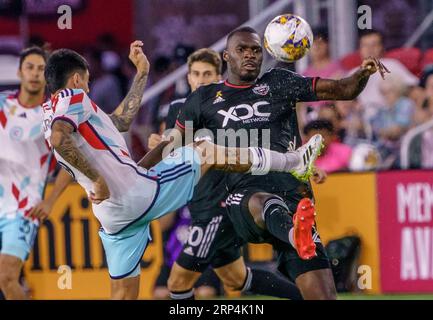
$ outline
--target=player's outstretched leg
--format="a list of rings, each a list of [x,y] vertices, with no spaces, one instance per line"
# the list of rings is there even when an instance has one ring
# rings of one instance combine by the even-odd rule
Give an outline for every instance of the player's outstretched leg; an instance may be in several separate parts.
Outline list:
[[[313,168],[315,159],[319,156],[322,146],[323,139],[321,135],[317,134],[312,137],[309,141],[297,150],[284,153],[262,148],[255,147],[245,148],[234,148],[218,146],[206,140],[193,143],[192,146],[198,153],[200,157],[201,169],[202,176],[210,169],[224,170],[230,172],[239,172],[250,173],[254,175],[261,175],[266,174],[271,171],[278,172],[286,172],[292,174],[299,179],[305,181],[313,174]]]

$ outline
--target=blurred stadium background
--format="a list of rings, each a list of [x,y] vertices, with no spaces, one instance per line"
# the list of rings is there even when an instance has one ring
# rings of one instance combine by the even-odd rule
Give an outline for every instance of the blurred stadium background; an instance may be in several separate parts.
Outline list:
[[[77,50],[88,59],[91,69],[91,98],[107,112],[112,111],[126,93],[134,71],[127,59],[128,45],[134,39],[144,40],[144,49],[151,63],[151,82],[143,98],[143,107],[127,139],[134,158],[139,160],[147,151],[147,136],[159,131],[170,101],[187,95],[189,90],[185,77],[187,56],[196,49],[210,46],[219,51],[224,50],[225,34],[243,24],[252,26],[262,33],[267,23],[278,14],[292,12],[305,18],[314,29],[316,40],[311,54],[296,64],[286,66],[303,74],[337,78],[345,75],[360,64],[362,54],[376,52],[392,72],[387,79],[367,88],[357,101],[308,104],[299,107],[299,118],[307,135],[319,131],[328,135],[330,143],[318,165],[331,175],[324,185],[314,186],[318,205],[318,227],[331,259],[335,277],[342,299],[433,298],[433,116],[433,2],[429,0],[240,0],[124,0],[120,2],[112,0],[0,0],[0,90],[17,88],[18,79],[16,75],[19,51],[29,45],[44,45],[50,50],[65,47]],[[32,254],[25,267],[23,283],[35,299],[81,299],[108,298],[109,282],[102,246],[97,235],[98,225],[92,214],[85,194],[78,185],[71,185],[58,202],[52,215],[42,226]],[[170,227],[157,222],[152,225],[153,240],[142,261],[141,298],[154,298],[153,291],[164,260],[164,241],[169,235]],[[248,263],[275,269],[272,250],[265,245],[247,245],[244,252]],[[58,6],[67,4],[72,8],[72,30],[57,28]],[[73,270],[72,288],[63,290],[57,286],[62,264]],[[367,17],[371,8],[372,27],[382,33],[365,35],[357,24]],[[263,70],[275,66],[276,62],[266,55]],[[214,294],[224,294],[223,288],[216,284]],[[226,292],[225,296],[238,297],[237,292]]]

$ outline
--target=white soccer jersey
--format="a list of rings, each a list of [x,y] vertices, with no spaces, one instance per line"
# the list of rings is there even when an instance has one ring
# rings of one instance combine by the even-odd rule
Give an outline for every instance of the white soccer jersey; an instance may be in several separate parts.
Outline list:
[[[149,207],[156,195],[158,187],[157,181],[147,176],[145,169],[141,168],[131,159],[124,139],[107,114],[94,103],[82,89],[64,89],[43,106],[44,111],[45,137],[49,142],[51,134],[51,128],[53,123],[60,120],[70,123],[74,128],[72,135],[77,147],[91,164],[104,178],[108,185],[110,192],[110,198],[97,205],[93,204],[93,211],[107,233],[117,232],[141,216]],[[56,159],[76,180],[88,193],[93,192],[93,184],[91,180],[64,159],[54,150]]]
[[[26,107],[21,104],[18,99],[18,92],[2,92],[0,95],[0,218],[5,217],[13,218],[17,214],[25,215],[35,205],[41,200],[44,190],[47,176],[51,161],[52,155],[45,141],[43,131],[43,112],[41,106],[31,107]]]

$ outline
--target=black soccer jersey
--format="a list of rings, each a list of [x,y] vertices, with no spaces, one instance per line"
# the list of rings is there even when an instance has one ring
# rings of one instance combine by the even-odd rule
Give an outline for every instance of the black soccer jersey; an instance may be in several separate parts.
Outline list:
[[[213,170],[207,173],[199,182],[195,188],[193,197],[189,204],[190,213],[193,220],[207,220],[212,218],[216,215],[219,215],[226,210],[221,208],[225,208],[225,199],[227,198],[228,194],[225,184],[225,172]],[[183,109],[186,98],[173,101],[170,105],[166,119],[166,128],[170,129],[174,128],[179,111]]]
[[[166,124],[166,129],[170,129],[174,128],[178,114],[180,109],[184,104],[186,100],[186,98],[181,98],[183,99],[179,99],[172,101],[169,105],[169,107],[167,115],[165,120]]]
[[[216,144],[234,146],[228,142],[236,136],[236,147],[260,146],[284,153],[289,149],[296,149],[302,144],[297,122],[296,107],[296,102],[317,100],[315,93],[315,85],[317,78],[303,77],[291,71],[277,67],[267,72],[251,86],[238,86],[230,84],[226,81],[201,87],[189,96],[179,113],[176,123],[181,127],[185,127],[186,121],[190,121],[195,131],[204,127],[212,132]],[[263,176],[244,174],[226,174],[228,191],[249,186],[255,186],[263,188],[267,192],[289,191],[298,188],[301,183],[290,174],[273,172]]]

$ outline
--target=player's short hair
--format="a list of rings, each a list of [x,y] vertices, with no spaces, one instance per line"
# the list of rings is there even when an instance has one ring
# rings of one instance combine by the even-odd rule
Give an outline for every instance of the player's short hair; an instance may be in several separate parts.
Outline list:
[[[35,54],[40,56],[45,60],[43,61],[47,62],[47,52],[43,49],[41,47],[35,46],[31,46],[21,51],[19,55],[19,69],[21,69],[23,63],[26,57],[30,55]]]
[[[334,128],[333,124],[329,121],[324,119],[317,119],[319,120],[315,120],[311,121],[305,125],[304,130],[303,130],[305,135],[308,135],[311,131],[318,130],[325,130],[332,134],[334,133]]]
[[[372,35],[378,35],[380,38],[383,45],[384,40],[384,36],[382,32],[376,29],[364,29],[366,30],[362,30],[359,34],[359,40],[360,40],[364,37]]]
[[[194,62],[201,62],[208,63],[213,66],[214,66],[218,75],[221,75],[222,71],[222,61],[220,55],[215,51],[211,49],[207,48],[203,48],[194,52],[190,55],[189,55],[187,60],[188,68],[189,72],[191,68],[191,67]]]
[[[227,37],[227,44],[229,41],[235,34],[240,33],[248,33],[255,34],[259,35],[257,31],[251,27],[247,26],[242,26],[244,27],[240,27],[230,32]]]
[[[69,49],[60,49],[53,52],[49,58],[45,70],[45,77],[47,84],[48,89],[50,93],[53,93],[60,89],[64,88],[66,84],[68,78],[75,72],[80,72],[84,73],[90,68],[87,62],[81,55],[74,51]]]

